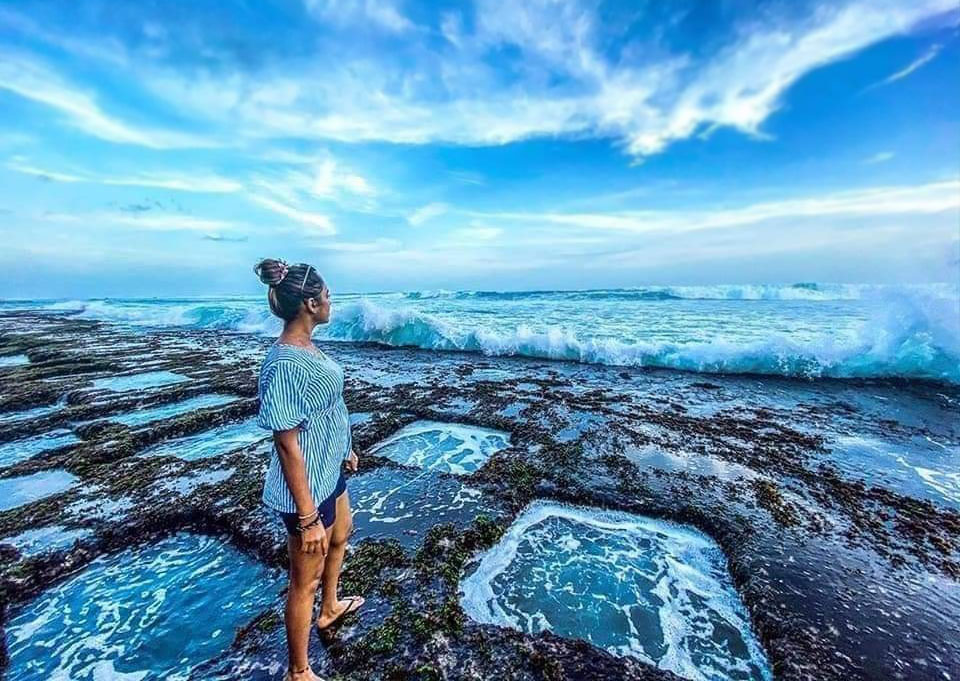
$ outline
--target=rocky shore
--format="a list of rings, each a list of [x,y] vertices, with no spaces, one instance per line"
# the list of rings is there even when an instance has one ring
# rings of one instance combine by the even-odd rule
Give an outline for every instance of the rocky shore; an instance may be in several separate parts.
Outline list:
[[[483,496],[483,510],[398,536],[358,530],[350,542],[341,589],[368,597],[363,611],[313,643],[314,670],[332,679],[677,679],[669,672],[549,632],[536,636],[469,621],[459,603],[458,587],[479,552],[494,545],[528,503],[541,498],[674,520],[701,529],[722,546],[735,584],[777,680],[950,679],[960,676],[960,518],[957,508],[852,475],[837,464],[833,443],[850,434],[958,442],[960,389],[933,384],[854,381],[816,381],[692,374],[333,343],[323,347],[346,368],[348,409],[363,416],[354,426],[354,444],[361,456],[359,476],[400,466],[365,450],[419,418],[468,424],[509,432],[511,443],[465,480]],[[285,567],[285,533],[259,502],[269,443],[258,440],[223,454],[190,460],[147,451],[158,444],[245,421],[256,414],[256,371],[269,339],[205,330],[135,331],[55,313],[11,312],[0,314],[0,356],[24,358],[0,367],[0,446],[64,429],[77,439],[0,467],[0,482],[53,471],[71,475],[64,491],[0,511],[0,620],[5,626],[21,607],[98,558],[182,532],[215,535],[278,573]],[[286,662],[280,592],[271,606],[252,616],[223,653],[193,670],[193,679],[278,678]],[[126,425],[111,418],[214,393],[231,401],[143,424]],[[189,380],[122,392],[98,387],[97,380],[167,371]],[[73,541],[28,553],[17,547],[23,533],[50,526]],[[0,651],[0,670],[9,665],[6,641]]]

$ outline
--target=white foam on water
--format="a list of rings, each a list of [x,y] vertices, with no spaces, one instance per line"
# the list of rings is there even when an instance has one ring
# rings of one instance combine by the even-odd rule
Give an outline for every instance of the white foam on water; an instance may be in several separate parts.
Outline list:
[[[0,368],[20,366],[26,365],[30,363],[29,356],[22,354],[12,355],[0,356]]]
[[[168,371],[157,371],[128,375],[101,378],[93,381],[93,388],[102,389],[118,392],[149,389],[184,382],[190,380],[187,376]]]
[[[369,452],[389,458],[401,464],[461,475],[467,475],[479,469],[492,454],[510,446],[510,434],[503,431],[462,424],[420,420],[406,426],[373,447]]]
[[[712,539],[692,528],[652,518],[537,501],[518,516],[499,543],[481,556],[477,569],[460,583],[461,603],[466,613],[477,622],[514,628],[532,634],[548,629],[559,635],[585,639],[618,655],[631,655],[695,681],[740,680],[770,681],[772,677],[765,655],[752,634],[747,614],[733,587],[721,549]]]

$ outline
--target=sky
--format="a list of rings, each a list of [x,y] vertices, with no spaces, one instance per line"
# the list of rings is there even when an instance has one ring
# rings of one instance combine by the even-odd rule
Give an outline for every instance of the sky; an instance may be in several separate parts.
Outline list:
[[[0,10],[0,298],[245,295],[261,291],[251,267],[263,256],[315,264],[334,292],[435,289],[570,289],[656,284],[957,281],[960,238],[960,15],[956,0],[709,1],[445,0],[213,0],[140,2],[1,0]]]

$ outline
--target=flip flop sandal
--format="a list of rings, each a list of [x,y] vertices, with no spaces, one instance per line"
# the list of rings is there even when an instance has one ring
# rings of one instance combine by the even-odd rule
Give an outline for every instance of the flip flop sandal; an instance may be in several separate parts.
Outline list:
[[[322,628],[318,627],[321,632],[329,629],[334,625],[342,620],[346,616],[355,612],[365,603],[365,598],[358,596],[347,597],[348,604],[346,608],[326,626]]]

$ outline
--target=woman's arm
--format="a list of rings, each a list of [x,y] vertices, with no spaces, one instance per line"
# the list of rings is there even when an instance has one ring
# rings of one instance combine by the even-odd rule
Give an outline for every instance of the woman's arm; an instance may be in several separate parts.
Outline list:
[[[300,448],[298,439],[299,427],[282,431],[274,431],[273,435],[281,469],[295,503],[298,515],[302,517],[311,515],[317,511],[309,486],[304,457]],[[327,551],[328,543],[327,535],[322,523],[304,530],[301,534],[301,550],[306,553],[313,553],[317,551],[325,555]]]

